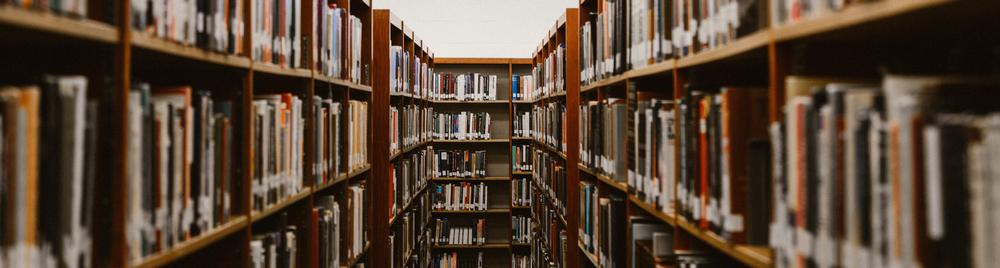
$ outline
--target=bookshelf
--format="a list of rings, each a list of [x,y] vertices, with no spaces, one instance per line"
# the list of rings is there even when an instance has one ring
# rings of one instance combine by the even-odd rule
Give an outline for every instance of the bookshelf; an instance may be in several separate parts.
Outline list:
[[[486,219],[485,234],[485,243],[469,245],[431,244],[432,258],[439,255],[456,253],[459,258],[475,258],[480,254],[485,254],[486,267],[505,267],[506,262],[497,260],[510,260],[512,252],[512,186],[511,152],[513,128],[511,104],[512,94],[511,89],[513,66],[518,63],[524,63],[526,59],[490,58],[436,58],[434,71],[437,78],[434,91],[429,98],[435,113],[443,115],[454,115],[466,113],[481,118],[488,115],[490,122],[489,137],[460,138],[456,139],[439,137],[432,141],[436,151],[464,150],[485,152],[485,176],[463,177],[439,176],[432,179],[431,187],[439,187],[464,183],[481,184],[488,187],[486,194],[488,201],[484,210],[462,210],[434,209],[430,212],[437,219],[459,223],[472,219]],[[460,99],[459,92],[466,94],[459,81],[481,77],[484,81],[480,97],[471,95],[473,84],[468,84],[469,99]],[[495,94],[490,99],[489,93]]]
[[[94,211],[94,221],[92,267],[173,267],[219,265],[229,267],[251,267],[249,246],[252,235],[277,228],[277,214],[287,215],[287,223],[299,226],[295,234],[301,239],[295,259],[301,263],[313,263],[316,249],[306,234],[311,225],[307,215],[314,206],[314,198],[327,195],[342,197],[349,186],[368,179],[370,167],[366,164],[319,179],[312,171],[301,173],[302,188],[277,202],[258,211],[251,210],[251,188],[254,172],[260,172],[254,163],[253,136],[252,103],[256,96],[278,93],[292,93],[303,102],[303,118],[311,118],[312,96],[320,96],[341,102],[351,99],[367,102],[371,91],[370,82],[322,76],[306,61],[301,68],[293,69],[255,62],[248,56],[251,27],[246,27],[240,53],[223,53],[164,39],[132,28],[132,6],[129,1],[89,1],[87,16],[83,18],[65,16],[37,9],[23,9],[8,4],[0,5],[0,33],[11,38],[4,41],[5,45],[16,46],[45,45],[53,48],[36,47],[32,54],[49,50],[54,56],[57,49],[81,55],[91,54],[104,60],[91,60],[89,56],[70,57],[73,67],[60,70],[46,69],[42,64],[60,62],[56,59],[47,59],[25,67],[24,75],[38,76],[49,71],[83,74],[96,85],[94,95],[109,112],[122,115],[108,117],[106,170],[108,177],[96,182],[110,187],[96,192],[95,206],[102,208]],[[163,250],[141,257],[129,256],[126,231],[129,190],[128,159],[136,157],[125,145],[129,136],[127,115],[133,81],[143,81],[155,87],[188,85],[196,90],[211,91],[212,97],[233,102],[233,160],[231,164],[233,179],[231,215],[226,221]],[[366,0],[338,0],[338,5],[370,27],[371,13],[370,2]],[[362,34],[366,36],[364,66],[371,66],[371,30],[364,30]],[[303,6],[302,25],[312,25],[313,7]],[[310,165],[315,156],[311,150],[303,150],[302,165]],[[311,120],[306,120],[303,137],[316,134]],[[248,16],[254,6],[245,0],[243,10]],[[15,64],[19,57],[5,57],[5,63]],[[249,25],[252,18],[244,15],[242,23]],[[344,137],[336,147],[348,147]],[[349,262],[364,262],[364,254]],[[352,266],[345,257],[340,265]],[[306,139],[305,146],[312,146],[311,139]],[[364,148],[370,140],[362,139]]]
[[[951,1],[878,1],[869,3],[850,5],[840,10],[799,21],[766,27],[714,48],[695,48],[688,55],[678,56],[674,55],[648,63],[645,67],[628,69],[588,83],[580,89],[580,100],[601,100],[611,97],[624,98],[631,112],[636,104],[635,92],[644,92],[677,101],[685,96],[689,83],[706,83],[713,86],[729,84],[742,85],[756,85],[766,89],[770,100],[768,107],[769,121],[754,124],[780,123],[785,121],[783,116],[786,78],[793,75],[845,75],[870,78],[879,76],[878,65],[888,60],[892,70],[938,70],[928,65],[943,62],[941,58],[907,61],[899,61],[898,57],[931,54],[950,45],[930,46],[912,50],[898,50],[899,44],[919,39],[903,32],[928,31],[917,36],[945,40],[965,34],[979,36],[997,29],[998,24],[981,21],[986,12],[976,11],[973,6]],[[772,267],[777,265],[776,250],[765,244],[734,243],[717,232],[706,229],[678,214],[669,213],[638,196],[624,177],[618,178],[579,162],[580,181],[591,180],[598,184],[598,192],[627,194],[627,215],[641,215],[659,222],[672,230],[674,246],[679,250],[698,250],[721,256],[732,265],[756,267]],[[581,23],[586,22],[588,13],[604,13],[605,0],[580,0]],[[580,244],[581,251],[593,267],[603,266],[597,255],[591,254]],[[652,255],[650,243],[642,250],[628,246],[629,261],[633,251],[642,251],[644,255]],[[927,20],[932,16],[957,16],[967,16],[961,20]],[[770,220],[770,206],[761,212]],[[630,151],[635,135],[628,134]],[[995,38],[981,41],[995,46]],[[996,11],[996,5],[978,7]],[[946,30],[942,25],[959,25]],[[669,261],[657,259],[656,263],[664,264]],[[629,156],[629,166],[635,161]],[[865,56],[851,56],[858,52]],[[695,90],[705,90],[696,85]]]

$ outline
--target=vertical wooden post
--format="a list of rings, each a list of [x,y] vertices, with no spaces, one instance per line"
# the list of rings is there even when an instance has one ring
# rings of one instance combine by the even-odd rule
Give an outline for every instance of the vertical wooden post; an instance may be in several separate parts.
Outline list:
[[[373,87],[370,109],[372,127],[370,135],[373,141],[370,145],[370,150],[372,170],[368,185],[368,194],[372,200],[372,206],[369,216],[369,240],[371,244],[369,255],[369,266],[374,267],[388,267],[389,263],[388,232],[389,210],[387,184],[390,156],[389,152],[388,135],[389,124],[388,120],[381,120],[389,118],[389,74],[390,18],[389,10],[373,10],[373,43],[372,47],[373,59],[372,69]]]
[[[579,161],[579,116],[580,94],[580,57],[580,35],[579,8],[566,8],[565,36],[564,40],[566,47],[565,57],[566,115],[566,152],[567,177],[566,188],[566,206],[567,211],[565,217],[567,221],[566,231],[567,235],[567,245],[565,245],[567,254],[566,267],[580,267],[579,252],[575,244],[579,241],[578,234],[579,216],[574,217],[569,215],[579,212]]]

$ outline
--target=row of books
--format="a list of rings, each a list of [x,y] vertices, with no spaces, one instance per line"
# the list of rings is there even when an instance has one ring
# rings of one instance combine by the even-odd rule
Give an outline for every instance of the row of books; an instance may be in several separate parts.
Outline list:
[[[418,267],[420,256],[426,254],[430,245],[423,237],[430,237],[429,230],[424,231],[430,222],[430,218],[428,217],[429,209],[424,207],[427,195],[422,195],[413,200],[419,203],[412,209],[401,213],[396,221],[398,228],[393,228],[389,236],[391,255],[391,262],[389,267]],[[414,251],[416,249],[424,249],[422,252]],[[401,264],[397,266],[393,264]]]
[[[560,44],[555,50],[546,55],[544,60],[535,64],[532,69],[532,77],[536,77],[540,82],[535,85],[537,87],[535,90],[528,92],[527,99],[534,100],[544,97],[562,93],[565,93],[565,68],[566,60],[565,56],[566,52],[565,44]]]
[[[1000,136],[1000,115],[996,102],[1000,81],[995,75],[904,75],[890,74],[882,78],[881,83],[848,78],[791,76],[785,80],[784,125],[773,125],[770,133],[774,150],[783,153],[774,158],[774,220],[770,229],[770,244],[775,248],[777,264],[791,263],[797,260],[821,266],[871,267],[918,266],[990,267],[998,253],[995,240],[1000,236],[991,227],[997,225],[995,205],[998,194],[996,167]]]
[[[315,157],[312,166],[312,172],[314,175],[314,185],[321,185],[332,181],[342,174],[343,170],[342,163],[341,122],[344,120],[341,103],[328,99],[324,99],[318,96],[313,96],[313,110],[315,132],[313,144],[314,144],[312,153]]]
[[[400,213],[403,208],[414,196],[417,192],[425,186],[429,178],[432,177],[430,166],[430,158],[434,155],[434,151],[433,147],[429,146],[427,148],[417,151],[390,164],[390,185],[389,190],[390,218]]]
[[[490,112],[483,112],[461,111],[462,112],[449,113],[434,112],[433,116],[432,135],[433,139],[438,140],[486,140],[491,139],[492,123]]]
[[[341,247],[343,240],[341,236],[341,229],[342,219],[340,205],[337,201],[335,196],[327,195],[316,198],[316,206],[310,210],[310,221],[316,232],[309,235],[317,237],[319,258],[318,263],[319,267],[336,267],[340,265],[341,261]]]
[[[533,134],[531,125],[534,121],[531,116],[532,115],[531,111],[518,111],[519,109],[515,108],[513,124],[513,129],[514,137],[529,137]]]
[[[530,217],[521,216],[513,215],[512,220],[511,230],[512,238],[511,243],[527,244],[531,242],[533,234],[532,225]]]
[[[698,51],[716,48],[767,27],[768,1],[687,1],[683,0],[663,1],[636,1],[610,0],[599,3],[598,12],[590,13],[580,31],[581,57],[581,83],[585,85],[663,60],[690,55]],[[835,1],[818,4],[810,4],[803,1],[780,1],[771,3],[776,24],[785,17],[792,16],[799,17],[804,10],[817,9],[840,2],[842,6],[845,1]]]
[[[533,175],[532,179],[536,181],[541,189],[555,200],[551,200],[557,209],[564,215],[566,210],[566,176],[567,172],[564,161],[559,157],[551,155],[547,151],[536,149],[533,155],[533,161],[536,165],[533,171]]]
[[[312,51],[313,55],[312,61],[316,69],[323,75],[347,79],[356,83],[361,82],[361,75],[367,71],[368,66],[362,66],[362,35],[363,23],[357,16],[351,15],[349,11],[334,4],[330,4],[325,0],[314,0],[314,6],[317,13],[314,17],[312,28],[316,40],[315,49],[320,51]]]
[[[599,263],[602,267],[611,267],[624,266],[626,258],[625,244],[627,237],[625,233],[626,229],[626,198],[619,194],[609,193],[602,198],[597,186],[591,182],[581,181],[580,186],[581,191],[580,200],[580,224],[579,235],[583,248],[591,254],[597,256]]]
[[[259,62],[272,64],[287,68],[305,68],[307,59],[303,55],[303,44],[306,40],[302,28],[302,2],[289,0],[250,0],[251,2],[252,59]],[[192,23],[188,27],[194,28],[196,24]]]
[[[176,1],[137,0],[130,3],[132,28],[138,32],[187,45],[192,45],[207,50],[225,53],[238,54],[243,54],[244,20],[244,0],[238,0],[194,1],[196,0]],[[53,3],[52,8],[60,7],[65,12],[85,17],[87,10],[87,1],[33,1],[37,3]]]
[[[431,264],[430,268],[468,268],[485,267],[484,252],[479,252],[474,254],[470,253],[447,252],[445,253],[439,253],[435,254],[434,259]]]
[[[369,125],[369,103],[364,101],[350,100],[348,103],[349,110],[347,115],[348,127],[348,162],[347,171],[353,171],[364,167],[369,164],[368,147],[368,139],[370,138]]]
[[[302,102],[299,97],[289,93],[282,94],[260,95],[254,96],[253,107],[253,138],[254,166],[252,191],[253,195],[253,211],[260,211],[285,199],[300,192],[302,188],[303,181],[302,162],[304,158],[303,142],[305,131],[302,107]],[[180,97],[175,97],[180,101],[184,100]]]
[[[249,254],[252,267],[272,268],[292,268],[297,267],[298,241],[300,234],[296,233],[300,231],[296,225],[287,225],[287,214],[283,211],[279,216],[278,230],[264,233],[255,234],[250,241],[250,250]]]
[[[622,182],[626,181],[628,168],[627,155],[627,144],[628,114],[625,99],[610,98],[599,101],[593,100],[579,106],[580,134],[580,162],[596,170],[609,175],[614,179]]]
[[[581,28],[580,39],[581,54],[580,58],[581,86],[604,79],[613,75],[623,73],[627,67],[627,56],[626,52],[627,32],[626,4],[624,0],[609,0],[599,2],[597,9],[603,12],[591,12]]]
[[[679,157],[671,151],[663,151],[668,159],[679,159],[677,185],[678,215],[697,225],[701,229],[710,230],[732,243],[744,243],[761,244],[767,239],[766,232],[769,212],[767,202],[767,161],[770,157],[766,128],[768,120],[768,97],[766,89],[729,87],[705,89],[719,94],[709,94],[693,88],[678,104],[679,127],[673,135],[680,150]],[[669,181],[675,181],[671,176],[675,174],[672,169],[656,174]],[[645,182],[646,172],[655,173],[645,169],[638,172]],[[645,143],[648,138],[643,137],[638,140]],[[672,136],[668,127],[666,135]],[[667,107],[667,113],[674,113]]]
[[[511,92],[512,100],[518,101],[521,100],[530,100],[536,88],[534,77],[531,75],[513,74],[511,77]]]
[[[348,229],[348,240],[345,246],[347,255],[346,259],[356,259],[365,252],[366,246],[368,239],[367,228],[370,223],[368,223],[368,207],[367,205],[369,201],[367,195],[367,184],[363,181],[348,187],[346,194],[346,212],[344,215],[347,220],[346,225]]]
[[[668,215],[674,215],[674,207],[672,201],[675,200],[673,189],[676,184],[676,167],[675,138],[677,134],[675,127],[675,110],[673,101],[646,97],[643,92],[639,92],[636,108],[633,117],[634,148],[631,152],[633,161],[633,165],[629,167],[628,176],[628,191],[642,201],[655,207]]]
[[[843,0],[827,1],[819,3],[811,3],[798,0],[783,2],[768,2],[770,10],[770,24],[775,26],[804,20],[813,19],[824,16],[830,16],[837,11],[842,10],[852,5],[861,4],[867,2],[876,2],[881,0],[855,1],[847,1]]]
[[[436,153],[436,158],[433,162],[433,170],[436,177],[471,178],[487,177],[487,150],[439,150],[434,153]]]
[[[629,245],[632,250],[629,254],[631,255],[629,267],[653,267],[663,264],[661,260],[668,260],[676,257],[679,253],[675,252],[673,230],[658,220],[641,216],[630,216],[628,220],[629,228]],[[669,262],[665,264],[679,265],[681,263]]]
[[[566,151],[565,136],[566,138],[566,110],[565,103],[561,102],[553,102],[545,104],[533,106],[532,113],[530,117],[532,121],[531,126],[531,137],[536,140],[554,147],[562,151]]]
[[[149,84],[136,81],[129,95],[128,145],[130,157],[127,161],[128,171],[127,234],[130,260],[138,260],[151,254],[168,250],[178,244],[228,221],[235,192],[233,185],[237,184],[233,173],[234,153],[233,122],[239,117],[234,117],[230,101],[215,101],[207,91],[195,91],[187,86],[151,89]],[[60,81],[60,94],[64,94],[64,102],[68,109],[81,109],[86,81],[81,78]],[[69,101],[72,94],[79,94],[80,99]],[[78,101],[75,107],[66,105]],[[54,116],[49,122],[57,122]]]
[[[530,206],[532,197],[532,186],[530,181],[526,178],[514,178],[511,183],[512,199],[512,205],[517,206]]]
[[[511,163],[512,169],[516,172],[530,172],[533,168],[532,169],[533,164],[532,160],[533,160],[532,154],[533,150],[533,146],[529,144],[522,144],[518,145],[513,145],[511,151]]]
[[[494,74],[474,73],[435,73],[433,79],[435,80],[428,93],[429,98],[435,100],[481,101],[497,100],[498,76]]]
[[[103,133],[100,101],[87,99],[87,78],[82,76],[47,76],[42,78],[39,84],[18,86],[0,86],[0,137],[3,145],[0,149],[1,163],[0,192],[0,266],[15,267],[47,266],[90,267],[95,195],[94,188],[102,171],[98,163],[102,158],[100,137]],[[49,160],[43,165],[40,160]]]
[[[478,211],[487,210],[489,207],[488,196],[489,198],[488,185],[483,182],[476,183],[468,182],[463,182],[459,183],[444,183],[436,185],[432,192],[433,208],[438,211]]]
[[[389,144],[391,153],[396,153],[403,149],[416,144],[427,139],[428,133],[432,130],[431,126],[432,122],[430,119],[433,112],[433,108],[415,104],[400,106],[389,106]]]
[[[553,200],[539,190],[533,195],[532,208],[532,219],[536,227],[534,234],[535,240],[532,246],[533,267],[566,267],[566,250],[571,249],[562,220],[564,214],[558,211],[554,206]]]
[[[412,58],[409,51],[408,51],[401,46],[391,46],[389,58],[390,60],[389,73],[390,83],[389,90],[390,94],[411,95],[411,89],[410,84],[412,67],[411,62]]]
[[[10,5],[16,7],[27,9],[38,9],[50,11],[60,14],[72,17],[86,17],[88,13],[88,0],[75,0],[53,1],[37,1],[16,0],[12,1],[4,1],[3,5]]]
[[[486,243],[486,219],[457,220],[444,218],[434,218],[432,227],[433,233],[433,239],[432,243],[435,245],[482,245]]]
[[[531,262],[532,256],[530,255],[524,255],[516,253],[512,256],[511,268],[528,268],[533,267]]]
[[[628,26],[629,30],[628,51],[628,61],[631,68],[637,69],[659,61],[673,57],[673,44],[670,39],[672,37],[670,28],[673,14],[667,14],[675,6],[670,6],[675,1],[658,0],[660,1],[628,1]],[[728,5],[730,1],[726,1],[721,5]],[[729,28],[718,27],[720,30]]]

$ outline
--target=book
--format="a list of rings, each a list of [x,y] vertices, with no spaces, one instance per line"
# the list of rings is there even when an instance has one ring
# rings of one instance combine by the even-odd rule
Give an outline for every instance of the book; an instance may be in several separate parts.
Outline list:
[[[279,222],[277,230],[257,233],[251,238],[250,247],[250,259],[252,267],[279,268],[292,268],[297,267],[296,261],[298,260],[297,254],[299,245],[297,240],[302,236],[301,231],[294,225],[287,224],[287,215],[283,212],[279,216]]]
[[[515,172],[529,172],[533,169],[532,154],[533,150],[531,145],[525,144],[520,145],[513,145],[511,148],[511,166]]]
[[[425,107],[421,105],[413,104],[401,106],[402,107],[390,106],[389,114],[390,126],[389,132],[390,152],[394,154],[407,147],[415,145],[430,138],[427,133],[434,133],[430,126],[435,121],[431,121],[431,115],[435,114],[432,107]]]
[[[538,79],[538,83],[535,85],[535,89],[529,92],[532,95],[527,95],[527,100],[536,100],[545,97],[566,93],[565,82],[565,67],[566,61],[565,57],[566,51],[565,44],[561,43],[548,55],[544,55],[544,59],[540,62],[536,62],[532,69],[532,77]]]
[[[482,245],[486,243],[486,219],[469,219],[465,220],[442,218],[437,218],[433,220],[431,228],[434,232],[433,241],[433,245]]]
[[[311,39],[316,41],[311,50],[312,55],[310,61],[321,74],[331,77],[340,78],[356,83],[363,81],[361,75],[367,71],[361,68],[368,68],[361,65],[361,52],[362,48],[361,35],[363,24],[360,18],[352,14],[347,10],[334,4],[330,4],[326,1],[313,1],[315,13],[313,17],[312,28],[313,35]]]
[[[272,64],[284,68],[307,68],[302,55],[304,47],[302,43],[307,41],[307,37],[303,35],[302,24],[302,1],[296,1],[251,0],[251,31],[253,31],[251,43],[251,58],[256,61],[268,64]],[[345,31],[345,29],[330,29],[336,31]]]
[[[534,138],[535,140],[558,149],[561,151],[566,151],[565,139],[566,127],[566,108],[564,102],[552,102],[545,104],[532,106],[532,111],[529,117],[532,121],[530,123],[532,129],[530,129],[530,137]]]
[[[314,162],[311,166],[314,180],[314,185],[322,185],[331,182],[341,176],[345,171],[343,164],[343,145],[340,143],[347,140],[341,137],[344,129],[341,125],[345,115],[342,104],[329,99],[324,99],[314,95],[313,100],[313,117],[315,120],[314,124],[316,131],[312,150],[312,154],[315,155]]]
[[[511,188],[512,190],[511,195],[512,205],[517,206],[531,206],[532,187],[531,182],[526,178],[514,178],[511,182]]]
[[[364,101],[350,100],[348,103],[348,112],[347,116],[348,130],[347,142],[348,150],[348,158],[347,171],[352,171],[360,169],[369,165],[369,159],[368,152],[369,144],[368,140],[370,135],[369,128],[369,103]]]
[[[511,88],[512,100],[517,101],[521,101],[532,100],[535,95],[535,91],[537,88],[534,78],[534,76],[530,75],[517,74],[513,74],[511,79]]]
[[[284,94],[256,95],[253,103],[255,140],[253,146],[255,162],[255,166],[253,185],[253,211],[261,211],[286,199],[300,192],[303,187],[303,170],[305,126],[302,108],[303,104],[300,98],[289,93]]]
[[[390,185],[389,189],[390,205],[390,220],[398,214],[402,212],[404,206],[414,201],[419,190],[423,188],[432,176],[430,165],[430,161],[435,154],[432,146],[424,149],[416,151],[405,157],[398,158],[390,164]]]

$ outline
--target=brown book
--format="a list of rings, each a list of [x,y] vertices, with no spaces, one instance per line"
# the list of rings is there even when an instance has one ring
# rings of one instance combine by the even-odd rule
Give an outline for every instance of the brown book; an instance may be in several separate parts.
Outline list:
[[[750,182],[749,178],[750,162],[750,145],[752,141],[768,139],[766,127],[768,119],[768,95],[766,89],[754,88],[723,88],[721,93],[722,99],[720,112],[722,140],[721,157],[723,162],[721,172],[723,181],[721,207],[724,235],[728,234],[728,238],[732,243],[742,244],[746,243],[747,233],[746,219],[750,216],[749,199]],[[766,231],[766,227],[753,226],[761,229]]]

